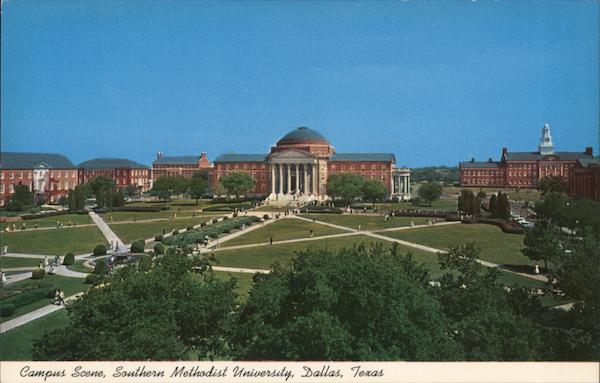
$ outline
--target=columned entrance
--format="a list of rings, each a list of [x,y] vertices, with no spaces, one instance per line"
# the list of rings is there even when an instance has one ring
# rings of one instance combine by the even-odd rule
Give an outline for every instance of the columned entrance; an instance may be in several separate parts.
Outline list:
[[[273,162],[271,165],[271,190],[272,194],[283,195],[312,195],[316,194],[316,187],[315,183],[316,177],[316,164],[305,162],[286,163],[280,162]]]

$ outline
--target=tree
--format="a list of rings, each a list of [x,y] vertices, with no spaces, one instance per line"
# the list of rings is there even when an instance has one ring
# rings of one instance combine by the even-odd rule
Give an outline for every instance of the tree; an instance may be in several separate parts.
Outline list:
[[[508,198],[508,195],[504,193],[498,192],[497,200],[496,205],[496,218],[501,218],[505,220],[510,220],[510,202]]]
[[[442,194],[442,187],[440,183],[434,182],[427,182],[422,184],[417,191],[418,196],[425,201],[431,206],[432,202],[440,198]]]
[[[548,270],[547,264],[548,260],[557,260],[564,251],[560,240],[559,239],[560,232],[555,226],[546,221],[538,221],[531,230],[527,228],[524,239],[524,248],[522,249],[522,253],[529,258],[536,261],[543,260],[545,269]]]
[[[223,187],[226,191],[228,196],[233,195],[239,200],[239,196],[247,193],[254,187],[255,181],[251,175],[241,172],[233,172],[221,177],[220,182]]]
[[[327,193],[334,199],[338,197],[342,199],[346,205],[350,205],[353,200],[359,197],[363,194],[363,187],[365,180],[360,175],[351,173],[343,173],[330,176],[327,182],[326,187]]]
[[[477,211],[476,198],[474,194],[471,190],[463,189],[460,194],[458,202],[458,208],[460,212],[466,215],[475,215]]]
[[[364,182],[362,190],[363,196],[362,198],[366,201],[372,202],[374,208],[376,202],[383,200],[387,194],[387,190],[384,185],[380,182],[376,180],[368,180]]]
[[[208,263],[208,258],[190,258],[187,250],[179,253],[153,258],[142,256],[137,263],[121,268],[108,275],[102,288],[89,289],[81,298],[67,307],[69,318],[68,327],[47,332],[33,347],[33,358],[39,360],[181,360],[193,356],[203,359],[228,357],[224,342],[230,316],[235,304],[234,280],[221,281],[208,269],[198,277],[192,277],[190,271],[193,264]]]
[[[6,210],[13,211],[22,211],[30,209],[34,204],[34,196],[27,185],[18,184],[14,186],[14,193],[6,204]]]
[[[477,197],[481,200],[485,200],[483,199],[487,198],[487,194],[482,190],[481,190],[477,193]]]
[[[68,206],[68,197],[63,195],[63,196],[60,197],[57,202],[58,204],[59,205],[64,207]]]
[[[125,205],[125,193],[123,188],[118,188],[114,196],[114,201],[113,205],[116,207],[124,207]]]
[[[105,208],[106,206],[106,190],[104,189],[99,189],[95,192],[96,204],[98,208]]]
[[[243,360],[452,360],[461,358],[459,349],[446,329],[447,325],[437,302],[428,295],[427,283],[429,276],[407,256],[375,246],[368,249],[364,246],[338,250],[316,249],[303,252],[288,266],[275,266],[270,274],[257,275],[253,289],[233,326],[232,344],[235,358]]]
[[[208,188],[208,183],[207,179],[203,174],[199,172],[195,172],[193,175],[191,180],[189,184],[189,192],[191,197],[196,200],[196,205],[198,205],[198,201],[206,192]]]
[[[497,214],[497,196],[494,194],[492,194],[489,200],[489,211],[492,218],[496,218]]]
[[[549,193],[566,193],[568,189],[568,185],[564,182],[560,176],[546,176],[541,178],[538,184],[538,188],[542,193],[543,196]]]
[[[175,194],[175,195],[183,193],[188,190],[188,181],[184,178],[180,176],[162,176],[154,181],[153,186],[151,193],[152,195],[157,196],[161,199],[170,201],[172,195]]]

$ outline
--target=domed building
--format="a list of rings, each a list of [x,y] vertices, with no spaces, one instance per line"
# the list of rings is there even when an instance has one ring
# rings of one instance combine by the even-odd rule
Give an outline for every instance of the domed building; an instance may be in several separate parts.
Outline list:
[[[390,197],[410,199],[410,169],[395,169],[395,157],[393,153],[337,153],[327,138],[317,131],[306,127],[299,127],[284,135],[270,150],[269,154],[225,154],[215,158],[212,176],[212,184],[217,184],[222,177],[232,172],[242,172],[251,174],[255,181],[255,186],[251,193],[255,195],[263,195],[271,201],[279,201],[283,203],[293,200],[304,202],[312,200],[327,200],[326,184],[329,176],[342,173],[356,173],[368,180],[378,180],[387,188]]]

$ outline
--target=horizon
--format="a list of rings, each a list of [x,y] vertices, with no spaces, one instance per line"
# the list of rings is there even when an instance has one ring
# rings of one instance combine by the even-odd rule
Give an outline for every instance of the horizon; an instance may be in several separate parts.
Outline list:
[[[600,3],[593,1],[567,2],[449,2],[247,3],[185,2],[69,2],[15,1],[2,3],[2,152],[38,152],[64,154],[75,164],[94,158],[125,158],[150,166],[159,151],[168,156],[199,155],[205,151],[211,161],[223,153],[267,153],[277,140],[297,126],[307,126],[322,133],[339,152],[394,152],[398,167],[455,166],[470,159],[499,161],[503,146],[512,152],[536,152],[543,124],[550,123],[556,151],[582,152],[591,145],[597,157],[600,146],[600,76],[597,70],[599,54]]]

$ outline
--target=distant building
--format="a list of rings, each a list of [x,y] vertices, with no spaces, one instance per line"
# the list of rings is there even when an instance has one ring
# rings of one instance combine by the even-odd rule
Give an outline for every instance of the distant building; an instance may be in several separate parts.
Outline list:
[[[208,159],[206,153],[204,152],[199,156],[164,156],[162,152],[158,152],[156,158],[152,164],[152,176],[153,181],[162,176],[182,176],[186,178],[191,178],[195,172],[202,171],[207,171],[211,169],[212,165]]]
[[[211,179],[213,184],[217,184],[222,177],[232,172],[243,172],[251,175],[256,182],[251,194],[266,196],[269,200],[286,202],[292,200],[302,201],[313,200],[322,200],[327,198],[326,184],[330,175],[345,173],[356,173],[368,180],[376,180],[382,183],[388,192],[388,196],[403,199],[410,199],[410,169],[395,169],[395,156],[391,153],[336,153],[335,149],[325,137],[317,131],[304,127],[300,127],[283,136],[271,149],[269,154],[223,154],[215,159]]]
[[[579,159],[592,159],[592,148],[588,147],[584,152],[555,152],[549,125],[545,124],[543,128],[538,151],[534,152],[509,152],[507,148],[503,148],[501,160],[497,162],[490,160],[483,162],[478,162],[473,159],[467,162],[461,162],[459,168],[461,185],[469,187],[536,188],[540,179],[546,176],[559,176],[568,185],[570,170]]]
[[[591,159],[579,159],[574,166],[570,169],[569,186],[569,194],[574,197],[592,199],[600,202],[600,158],[596,157]]]
[[[66,157],[60,154],[13,152],[1,152],[0,157],[0,205],[4,205],[12,195],[17,184],[26,185],[34,194],[36,202],[55,203],[62,196],[68,195],[68,191],[79,183],[77,167]]]
[[[79,166],[80,182],[87,182],[98,176],[106,176],[115,181],[117,188],[123,188],[128,186],[132,186],[141,192],[145,192],[150,190],[152,181],[151,173],[151,169],[147,166],[131,160],[118,158],[99,158],[82,162]]]

